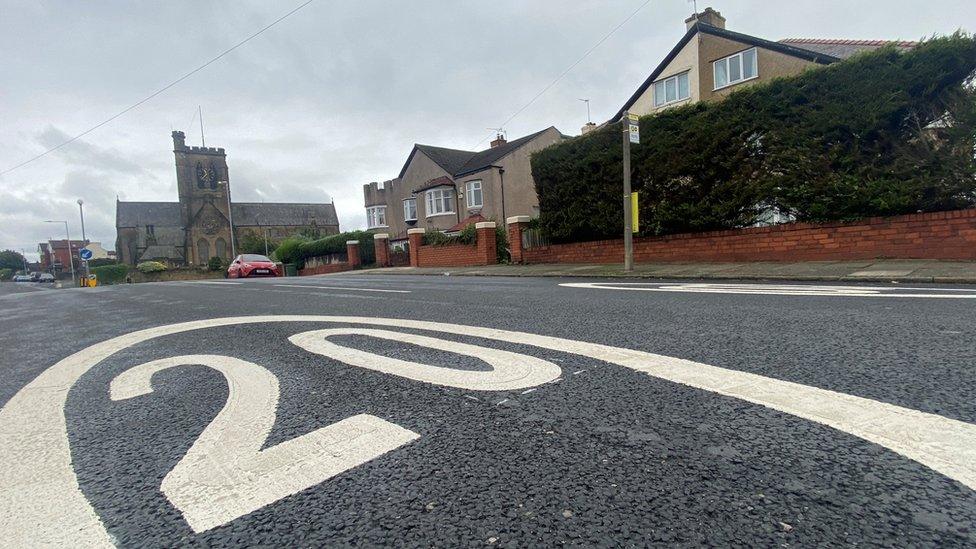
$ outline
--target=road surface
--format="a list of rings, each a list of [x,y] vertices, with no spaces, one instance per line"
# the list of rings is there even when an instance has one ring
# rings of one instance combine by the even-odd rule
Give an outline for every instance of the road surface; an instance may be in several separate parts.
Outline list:
[[[534,278],[343,275],[269,280],[178,282],[49,291],[14,291],[10,284],[0,285],[2,356],[0,394],[0,545],[234,546],[247,545],[294,546],[825,545],[966,546],[976,542],[976,288],[938,286],[711,283]]]

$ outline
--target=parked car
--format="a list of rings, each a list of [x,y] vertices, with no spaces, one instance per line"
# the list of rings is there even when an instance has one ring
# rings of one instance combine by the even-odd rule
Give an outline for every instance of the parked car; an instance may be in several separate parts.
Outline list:
[[[236,257],[231,263],[228,269],[227,274],[228,278],[267,277],[280,277],[282,274],[279,268],[272,260],[265,256],[256,254],[243,254]]]
[[[21,274],[23,275],[15,275],[12,279],[13,282],[31,282],[31,278],[29,275],[25,275]]]
[[[36,282],[40,280],[41,272],[31,272],[29,276],[31,281],[32,281]]]
[[[44,283],[54,283],[56,280],[52,274],[48,273],[40,273],[37,282]]]

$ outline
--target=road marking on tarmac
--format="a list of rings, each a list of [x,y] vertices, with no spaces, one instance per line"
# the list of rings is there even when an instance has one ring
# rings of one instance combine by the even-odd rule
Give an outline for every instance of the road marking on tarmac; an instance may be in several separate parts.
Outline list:
[[[231,357],[214,355],[185,355],[148,362],[127,370],[113,380],[110,387],[111,400],[124,400],[152,393],[151,378],[156,372],[179,366],[205,365],[222,373],[228,381],[228,395],[225,406],[201,434],[186,454],[163,479],[160,490],[182,514],[195,533],[219,526],[283,498],[306,489],[419,438],[419,434],[370,414],[358,414],[299,437],[262,449],[275,421],[279,395],[278,380],[270,371],[256,364]]]
[[[825,425],[879,445],[918,462],[970,488],[976,490],[976,425],[882,402],[749,373],[646,352],[522,332],[445,323],[385,318],[299,315],[230,317],[185,322],[132,332],[98,343],[71,355],[47,369],[10,399],[0,412],[0,528],[8,545],[112,546],[112,540],[97,514],[81,491],[73,468],[65,416],[65,405],[72,386],[87,372],[118,351],[162,336],[222,326],[296,322],[340,323],[418,330],[487,339],[577,355],[629,368],[653,377],[753,403]],[[433,370],[416,374],[412,378],[440,384]],[[275,406],[264,405],[261,420],[267,424],[267,413]],[[238,480],[230,476],[219,479],[233,484]],[[350,355],[356,361],[365,357]]]
[[[230,285],[243,284],[242,282],[234,281],[219,281],[201,280],[196,281],[185,281],[185,283],[194,284],[200,284],[221,285]]]
[[[341,290],[386,293],[413,293],[409,290],[397,290],[385,289],[365,288],[326,286],[307,284],[277,284],[274,286],[282,287],[322,289],[331,290]]]
[[[824,286],[804,285],[741,284],[705,283],[667,283],[645,282],[594,282],[592,283],[561,283],[562,287],[612,290],[635,291],[736,294],[804,296],[865,297],[959,299],[976,299],[976,292],[970,289],[903,287]]]

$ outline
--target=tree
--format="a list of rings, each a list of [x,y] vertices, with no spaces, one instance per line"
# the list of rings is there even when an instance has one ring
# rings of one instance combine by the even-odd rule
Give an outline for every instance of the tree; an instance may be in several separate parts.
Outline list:
[[[6,250],[0,251],[0,269],[7,268],[15,271],[24,270],[25,258],[21,253],[8,249]]]

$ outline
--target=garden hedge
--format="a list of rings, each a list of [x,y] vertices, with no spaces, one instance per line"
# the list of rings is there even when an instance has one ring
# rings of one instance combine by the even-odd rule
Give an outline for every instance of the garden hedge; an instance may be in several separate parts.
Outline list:
[[[905,53],[888,47],[821,68],[736,91],[722,101],[683,106],[639,119],[641,144],[632,146],[632,187],[640,193],[640,235],[656,235],[750,226],[763,212],[776,211],[802,221],[816,222],[966,208],[976,204],[976,163],[974,157],[976,110],[973,76],[976,65],[976,39],[959,32],[952,36],[932,39]],[[540,151],[531,160],[541,210],[540,229],[556,242],[618,237],[622,231],[621,178],[621,125],[616,124]]]
[[[129,270],[129,266],[125,264],[113,264],[109,265],[104,265],[95,267],[91,267],[91,272],[96,275],[98,284],[116,284],[124,281]]]
[[[306,259],[333,254],[346,253],[347,249],[346,242],[350,240],[358,240],[363,265],[375,263],[374,234],[366,231],[351,231],[312,240],[298,236],[288,238],[282,241],[275,252],[277,259],[282,262],[296,264],[298,268],[303,268]]]

